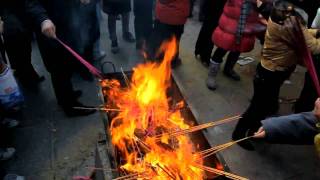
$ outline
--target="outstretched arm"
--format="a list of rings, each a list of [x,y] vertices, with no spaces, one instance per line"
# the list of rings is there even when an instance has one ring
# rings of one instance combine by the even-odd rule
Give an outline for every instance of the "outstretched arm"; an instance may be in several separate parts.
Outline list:
[[[308,112],[297,114],[266,119],[266,120],[262,121],[262,126],[255,135],[255,138],[263,138],[267,141],[271,143],[290,144],[297,144],[301,145],[314,144],[314,138],[319,132],[316,125],[320,116],[320,100],[318,99],[315,104],[315,108],[313,112]]]

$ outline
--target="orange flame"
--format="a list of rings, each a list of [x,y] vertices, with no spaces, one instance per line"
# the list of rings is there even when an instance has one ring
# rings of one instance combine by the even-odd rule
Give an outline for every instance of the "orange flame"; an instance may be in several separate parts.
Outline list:
[[[176,38],[171,39],[173,40],[164,43],[160,48],[159,52],[163,52],[164,56],[161,63],[149,62],[141,64],[134,68],[130,86],[127,88],[123,89],[118,81],[114,80],[106,80],[102,82],[102,86],[108,87],[106,94],[113,107],[117,107],[120,111],[112,120],[110,129],[112,138],[112,142],[121,152],[125,159],[126,163],[121,168],[131,173],[142,173],[147,174],[148,179],[158,180],[167,179],[179,179],[192,180],[203,179],[204,171],[192,165],[197,164],[202,164],[202,160],[194,155],[195,148],[188,136],[184,135],[176,137],[171,137],[163,135],[159,143],[154,136],[172,131],[190,128],[185,122],[179,110],[185,105],[182,103],[175,104],[175,108],[170,108],[167,92],[171,82],[171,62],[177,50]],[[137,139],[142,140],[144,147],[138,144]]]

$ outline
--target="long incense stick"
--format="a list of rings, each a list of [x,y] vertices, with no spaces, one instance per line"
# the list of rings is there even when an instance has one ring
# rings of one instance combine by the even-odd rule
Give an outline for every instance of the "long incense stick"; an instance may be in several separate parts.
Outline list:
[[[166,136],[177,136],[186,134],[198,131],[212,127],[223,124],[227,123],[232,122],[239,119],[242,116],[238,115],[236,116],[235,116],[228,118],[213,122],[211,122],[204,124],[192,127],[188,129],[175,131],[173,132],[165,133],[158,135],[155,136],[156,140],[161,140],[161,137]]]
[[[123,176],[113,179],[114,180],[126,180],[130,178],[137,178],[142,175],[144,174],[142,173],[133,173],[135,174],[131,174]]]
[[[100,79],[103,79],[103,75],[102,74],[97,68],[92,65],[86,60],[83,58],[76,52],[70,47],[63,42],[58,38],[56,38],[57,41],[73,55],[77,60],[81,63],[94,75]]]
[[[246,137],[238,140],[236,141],[229,142],[215,147],[208,149],[198,153],[196,153],[201,155],[201,158],[205,158],[217,153],[230,147],[238,143],[249,139],[253,137],[254,136],[249,136],[251,137]]]
[[[127,85],[128,88],[130,83],[128,76],[127,78],[127,76],[124,72],[123,68],[121,66],[121,72],[125,81],[126,85]]]
[[[219,175],[224,176],[231,179],[236,180],[248,180],[248,179],[234,174],[223,171],[218,169],[205,166],[201,165],[194,165],[197,167],[208,172],[209,172]]]
[[[116,172],[119,170],[115,169],[109,169],[105,168],[91,167],[84,167],[91,170],[95,170],[109,172]]]
[[[74,109],[87,110],[92,110],[105,111],[110,112],[108,111],[121,112],[121,110],[119,109],[112,109],[100,107],[73,107]]]

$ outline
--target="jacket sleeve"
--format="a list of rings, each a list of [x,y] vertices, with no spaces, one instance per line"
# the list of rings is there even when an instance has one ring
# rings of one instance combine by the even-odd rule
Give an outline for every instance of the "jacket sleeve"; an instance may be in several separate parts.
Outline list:
[[[317,39],[316,36],[318,30],[314,29],[308,29],[304,26],[302,26],[303,33],[306,41],[307,46],[310,50],[312,54],[320,54],[320,39]]]
[[[271,143],[288,144],[309,145],[314,144],[314,138],[318,132],[316,125],[317,119],[311,111],[306,113],[294,114],[293,115],[270,118],[262,121],[263,127],[266,133],[266,141]]]
[[[34,22],[36,26],[40,27],[42,22],[48,19],[49,19],[47,12],[38,0],[26,0],[26,10],[27,14],[31,17],[32,22]]]

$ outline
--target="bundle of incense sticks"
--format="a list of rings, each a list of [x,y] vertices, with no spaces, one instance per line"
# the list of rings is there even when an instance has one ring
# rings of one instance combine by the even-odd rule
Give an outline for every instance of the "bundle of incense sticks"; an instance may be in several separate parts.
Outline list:
[[[174,131],[174,132],[165,133],[158,135],[155,136],[156,140],[160,141],[162,136],[176,136],[183,135],[194,132],[198,131],[212,127],[227,123],[237,120],[242,116],[238,115],[236,116],[230,117],[228,118],[213,122],[211,122],[204,124],[196,126],[183,130]]]
[[[86,60],[83,58],[76,52],[70,47],[63,42],[58,38],[56,40],[72,54],[77,60],[81,63],[94,75],[100,79],[103,79],[102,73],[96,68],[92,65]]]
[[[217,146],[214,147],[200,152],[196,153],[196,155],[200,155],[201,158],[205,158],[215,154],[232,146],[238,143],[249,139],[253,137],[254,136],[249,136],[251,137],[246,137],[242,139],[236,140],[238,141],[233,141]]]
[[[131,174],[123,176],[113,179],[114,180],[127,180],[136,179],[144,177],[145,174],[143,173],[133,173],[135,174]]]
[[[197,165],[195,166],[205,171],[219,175],[224,176],[231,179],[236,180],[248,180],[248,179],[234,174],[230,173],[217,169],[201,165]]]
[[[234,141],[217,146],[200,152],[196,153],[196,155],[200,155],[202,159],[203,158],[208,157],[218,152],[226,149],[234,145],[239,142],[247,140],[253,137],[251,136],[235,141]],[[246,180],[248,179],[237,175],[213,168],[204,166],[202,165],[195,165],[195,167],[197,167],[201,169],[215,174],[224,176],[234,180]],[[143,174],[140,174],[137,173],[133,174],[124,176],[114,179],[115,180],[128,180],[140,178],[146,178],[148,177],[144,177]],[[148,145],[143,142],[142,140],[135,136],[133,140],[140,144],[141,147],[143,147],[145,151],[150,151],[151,149]],[[167,171],[167,169],[158,165],[159,168],[164,169],[164,173],[165,171],[171,179],[175,179],[174,176],[171,175],[170,171]]]

